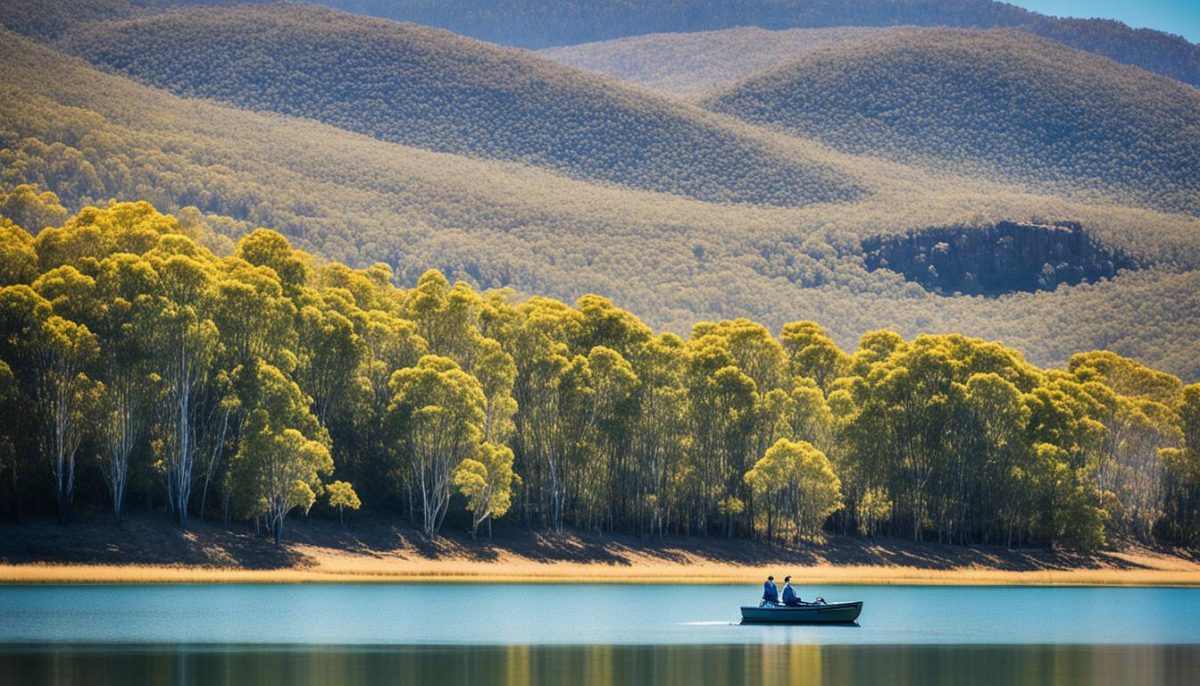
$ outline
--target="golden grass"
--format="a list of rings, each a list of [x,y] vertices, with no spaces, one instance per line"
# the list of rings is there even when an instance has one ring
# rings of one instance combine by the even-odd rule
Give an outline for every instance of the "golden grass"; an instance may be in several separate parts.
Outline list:
[[[785,563],[749,566],[720,563],[676,564],[664,562],[627,565],[561,562],[545,563],[530,561],[388,560],[324,561],[312,567],[259,570],[175,566],[40,564],[0,565],[0,584],[131,584],[198,583],[478,583],[757,584],[766,573],[789,574],[801,585],[1020,585],[1043,586],[1200,586],[1200,566],[1189,563],[1156,567],[1020,571],[980,568],[930,569],[902,566],[842,566],[826,564],[789,568]]]

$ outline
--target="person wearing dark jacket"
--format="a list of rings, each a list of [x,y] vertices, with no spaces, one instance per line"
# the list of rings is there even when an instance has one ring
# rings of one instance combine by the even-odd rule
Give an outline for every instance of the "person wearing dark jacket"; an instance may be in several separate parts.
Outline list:
[[[779,600],[778,590],[775,584],[772,576],[768,576],[768,580],[764,583],[763,588],[762,605],[774,605],[778,604]]]
[[[801,600],[792,587],[790,581],[790,575],[785,578],[785,584],[782,595],[782,600],[784,605],[793,607],[807,604]]]

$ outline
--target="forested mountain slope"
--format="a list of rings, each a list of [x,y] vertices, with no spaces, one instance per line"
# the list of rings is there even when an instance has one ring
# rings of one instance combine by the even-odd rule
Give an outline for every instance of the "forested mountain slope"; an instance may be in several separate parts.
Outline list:
[[[877,155],[963,172],[1056,183],[1067,188],[1100,188],[1163,208],[1200,213],[1200,90],[1016,31],[999,30],[982,32],[946,29],[895,30],[859,41],[812,52],[786,65],[749,78],[705,100],[711,108],[826,142],[849,152]]]
[[[794,29],[775,31],[754,27],[738,28],[690,33],[661,33],[544,49],[539,53],[567,66],[599,72],[664,93],[679,96],[693,96],[715,87],[730,85],[753,74],[792,60],[804,53],[824,47],[867,37],[885,29],[858,27],[842,27],[819,29]]]
[[[1014,27],[1194,85],[1200,85],[1200,47],[1180,37],[1146,29],[1133,29],[1117,21],[1090,19],[1063,19],[1034,13],[1006,3],[987,0],[765,0],[676,2],[672,0],[647,0],[640,2],[605,0],[321,0],[324,4],[362,13],[442,27],[483,40],[534,48],[568,45],[662,32],[694,32],[748,26],[772,29],[910,25],[976,28]]]
[[[437,30],[300,5],[265,5],[225,9],[193,8],[129,21],[93,24],[66,36],[60,44],[91,61],[184,96],[214,98],[247,108],[310,118],[375,137],[427,149],[526,162],[585,178],[710,200],[790,205],[852,199],[858,191],[849,178],[813,161],[781,153],[769,143],[727,125],[703,111],[644,94],[516,50],[499,48]]]
[[[632,3],[610,0],[316,0],[321,4],[362,14],[435,26],[486,41],[537,49],[661,33],[699,32],[751,26],[773,29],[847,27],[881,27],[907,25],[977,28],[1014,27],[1200,87],[1200,47],[1178,36],[1149,29],[1134,29],[1113,20],[1049,17],[995,0],[855,0],[745,0],[735,3],[713,0],[683,3],[660,0]],[[92,20],[141,16],[177,6],[247,4],[262,0],[8,0],[0,4],[0,24],[15,31],[40,38],[55,38],[73,26]]]
[[[1110,348],[1194,380],[1200,376],[1200,219],[1116,205],[1102,194],[1073,199],[827,151],[821,159],[870,189],[855,201],[788,208],[713,203],[575,180],[534,167],[424,151],[301,119],[249,112],[201,100],[185,99],[115,76],[11,34],[0,33],[0,208],[24,217],[61,216],[61,212],[42,212],[21,183],[57,192],[69,209],[109,198],[152,201],[165,209],[200,208],[182,215],[235,238],[255,226],[275,226],[305,250],[361,266],[384,260],[396,271],[398,283],[411,284],[431,266],[483,288],[503,286],[573,300],[583,293],[602,292],[657,326],[685,333],[696,320],[751,315],[774,330],[787,320],[823,320],[838,343],[852,349],[861,333],[886,326],[905,334],[956,331],[1006,341],[1042,364],[1060,364],[1079,349]],[[890,269],[868,270],[863,240],[941,227],[970,232],[1006,221],[1077,220],[1098,244],[1145,260],[1146,268],[1091,283],[1052,279],[1039,290],[987,298],[940,295]],[[819,152],[785,136],[767,133],[779,148]],[[1034,254],[1020,259],[1053,260],[1051,255]]]

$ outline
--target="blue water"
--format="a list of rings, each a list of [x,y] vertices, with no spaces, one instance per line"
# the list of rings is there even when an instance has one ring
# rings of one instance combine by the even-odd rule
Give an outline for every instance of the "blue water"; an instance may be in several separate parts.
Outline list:
[[[846,586],[818,589],[829,600],[864,600],[859,626],[739,626],[739,604],[755,604],[759,590],[744,586],[690,586],[417,584],[405,585],[0,586],[0,644],[140,644],[395,645],[590,645],[769,644],[850,645],[856,644],[951,645],[1102,645],[1121,644],[1200,645],[1200,589],[905,587]]]

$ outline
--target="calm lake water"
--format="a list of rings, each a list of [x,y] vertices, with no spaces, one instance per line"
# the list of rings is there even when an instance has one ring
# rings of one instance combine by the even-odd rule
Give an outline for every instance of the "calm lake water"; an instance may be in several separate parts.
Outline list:
[[[865,600],[858,626],[739,626],[738,605],[756,603],[758,588],[741,586],[440,585],[284,585],[0,587],[0,684],[237,683],[630,683],[848,683],[883,680],[892,683],[1200,683],[1200,589],[825,587],[818,591],[829,600]]]

